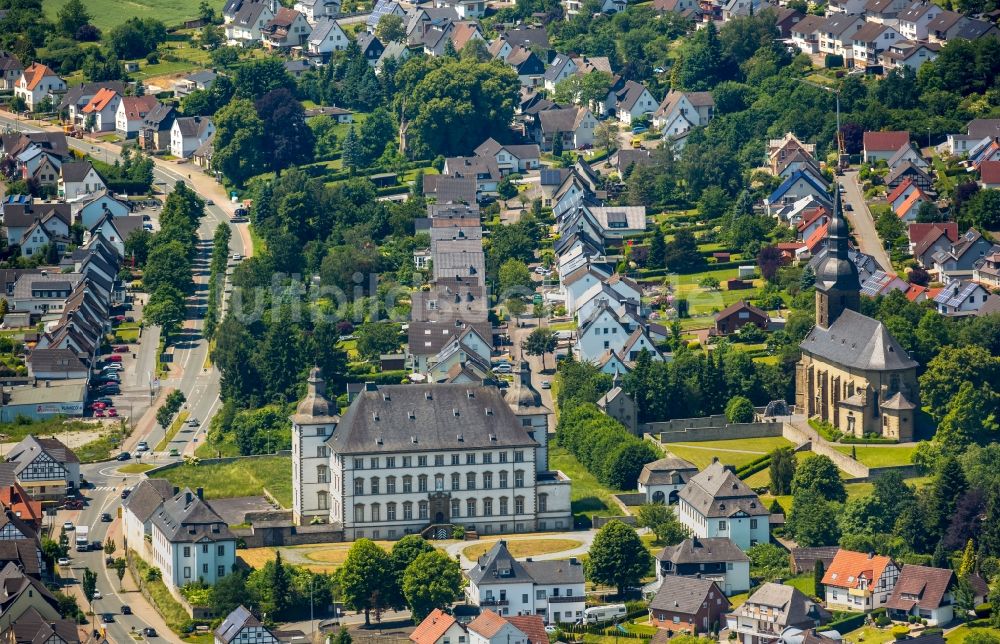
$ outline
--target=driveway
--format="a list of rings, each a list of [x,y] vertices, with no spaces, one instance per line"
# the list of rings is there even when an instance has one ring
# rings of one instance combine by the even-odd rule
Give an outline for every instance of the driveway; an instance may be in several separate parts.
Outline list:
[[[843,188],[842,198],[845,205],[844,214],[849,222],[855,235],[856,242],[862,252],[873,256],[883,269],[889,273],[893,268],[889,257],[875,229],[873,217],[863,196],[858,180],[858,174],[856,170],[850,170],[845,172],[843,177],[838,182]],[[845,206],[850,205],[850,210]]]

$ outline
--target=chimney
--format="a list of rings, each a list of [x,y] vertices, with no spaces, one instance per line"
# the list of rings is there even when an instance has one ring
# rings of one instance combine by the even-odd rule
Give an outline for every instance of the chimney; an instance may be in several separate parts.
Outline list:
[[[175,486],[173,488],[173,495],[176,496],[180,491],[179,487]]]
[[[868,559],[870,560],[874,558],[875,554],[874,552],[870,551],[868,553]]]
[[[196,490],[196,494],[199,499],[202,500],[204,499],[204,491],[202,487],[198,487]]]
[[[188,505],[192,502],[192,494],[189,490],[185,492],[185,504]]]

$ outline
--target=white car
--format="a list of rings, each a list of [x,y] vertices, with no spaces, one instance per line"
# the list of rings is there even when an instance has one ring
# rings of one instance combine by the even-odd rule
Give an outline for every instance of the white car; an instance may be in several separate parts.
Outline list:
[[[238,262],[242,260],[242,255],[238,253],[234,253],[232,256],[232,260],[235,262]]]
[[[73,523],[68,521],[63,524],[63,530],[68,531],[74,531],[75,527]]]
[[[64,557],[57,559],[57,564],[60,566],[69,566],[70,564],[70,559]]]
[[[144,452],[149,450],[148,442],[144,441],[140,441],[137,445],[135,449],[136,452]]]
[[[102,595],[100,591],[101,590],[95,589],[93,599],[97,600],[98,599],[102,599]]]

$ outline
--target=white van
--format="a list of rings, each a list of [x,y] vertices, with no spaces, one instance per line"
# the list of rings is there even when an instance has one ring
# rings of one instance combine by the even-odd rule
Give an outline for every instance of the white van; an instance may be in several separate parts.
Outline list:
[[[627,612],[624,604],[615,604],[613,605],[608,605],[592,607],[585,609],[583,614],[582,623],[586,625],[603,623],[625,618]]]

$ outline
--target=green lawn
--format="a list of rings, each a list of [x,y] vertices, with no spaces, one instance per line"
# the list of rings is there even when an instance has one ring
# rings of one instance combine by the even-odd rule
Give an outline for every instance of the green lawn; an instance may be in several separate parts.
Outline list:
[[[814,578],[812,572],[808,572],[788,579],[783,583],[794,587],[807,596],[812,597],[816,595]]]
[[[189,415],[189,411],[181,411],[174,419],[167,431],[165,433],[163,438],[155,447],[155,451],[162,451],[166,450],[169,444],[174,438],[186,421]]]
[[[945,636],[946,641],[950,644],[962,644],[968,636],[974,633],[991,635],[995,638],[1000,638],[1000,629],[989,626],[989,620],[985,619],[980,620],[975,620],[956,629]]]
[[[724,463],[739,467],[761,456],[781,447],[792,447],[793,443],[781,437],[766,437],[751,439],[739,439],[712,441],[664,444],[663,448],[678,456],[691,462],[701,470],[708,466],[712,461],[713,457],[717,457]]]
[[[174,486],[194,488],[203,487],[205,499],[222,498],[230,498],[262,495],[265,488],[272,494],[283,507],[290,508],[292,503],[291,476],[291,456],[260,456],[219,464],[184,464],[156,475],[170,481]]]
[[[866,626],[854,631],[844,634],[844,642],[852,644],[857,644],[862,642],[865,644],[884,644],[895,640],[891,632],[891,627],[881,628],[870,626]]]
[[[589,518],[596,516],[613,516],[620,515],[618,507],[610,497],[614,493],[619,492],[603,485],[588,471],[581,465],[577,459],[564,448],[550,443],[549,452],[550,466],[563,472],[572,479],[571,498],[572,513],[576,516],[583,515]]]
[[[869,467],[887,467],[908,465],[912,463],[912,456],[916,449],[916,446],[873,446],[851,445],[837,445],[836,450],[848,455],[856,454],[855,459]]]
[[[770,472],[768,468],[765,469],[752,475],[743,481],[752,488],[757,488],[769,486],[770,481]],[[808,452],[797,452],[795,455],[797,461],[800,462],[812,453]]]
[[[92,23],[104,31],[133,17],[154,17],[170,26],[181,25],[185,20],[197,18],[199,0],[90,0],[85,4],[92,17]],[[58,10],[68,2],[68,0],[43,0],[43,8],[47,18],[54,21]],[[223,0],[208,0],[209,4],[219,13],[223,5]]]

